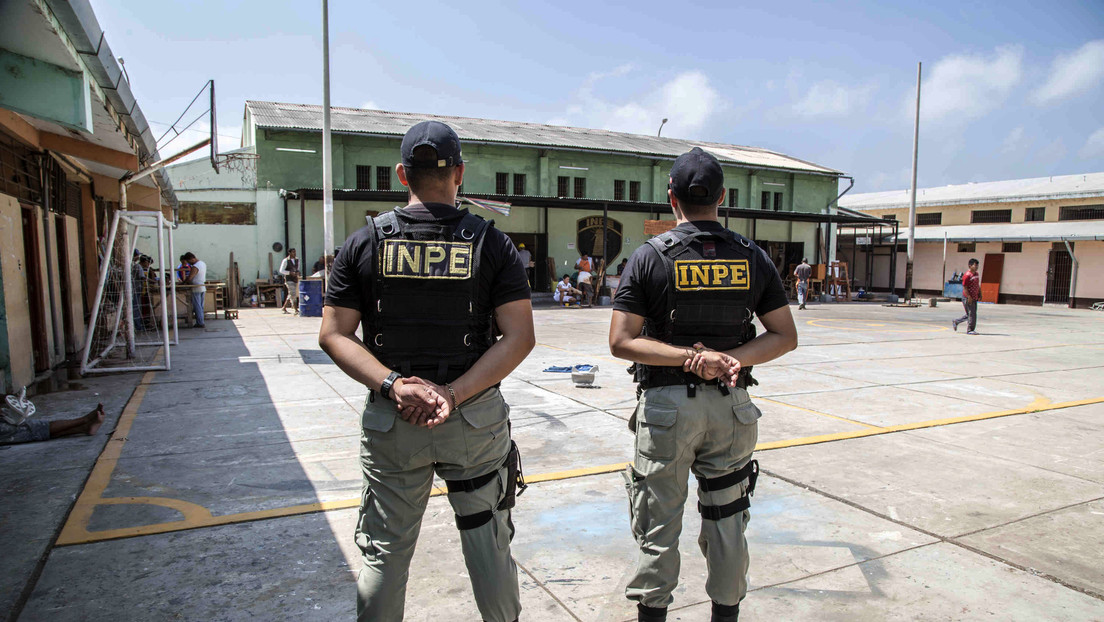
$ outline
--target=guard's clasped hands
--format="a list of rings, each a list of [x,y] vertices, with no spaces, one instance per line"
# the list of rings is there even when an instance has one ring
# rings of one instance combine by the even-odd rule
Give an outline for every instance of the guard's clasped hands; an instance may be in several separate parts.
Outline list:
[[[451,408],[448,392],[444,387],[417,377],[409,377],[398,380],[392,388],[391,396],[402,419],[414,425],[432,428],[445,422],[451,413]]]
[[[693,373],[706,380],[720,379],[723,383],[730,387],[735,387],[741,367],[741,363],[733,357],[725,353],[709,349],[699,342],[694,345],[695,352],[693,356],[686,359],[683,365],[684,371]]]

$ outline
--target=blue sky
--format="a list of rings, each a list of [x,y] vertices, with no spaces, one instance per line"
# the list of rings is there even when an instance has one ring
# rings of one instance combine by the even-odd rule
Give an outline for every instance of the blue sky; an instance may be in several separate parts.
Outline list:
[[[919,186],[1104,171],[1104,10],[1100,2],[781,3],[749,7],[730,2],[552,2],[493,3],[457,2],[374,3],[330,0],[332,105],[575,125],[651,134],[666,116],[663,135],[765,147],[855,175],[855,192],[900,189],[909,185],[916,62],[923,61]],[[91,0],[114,53],[124,58],[138,101],[150,121],[172,123],[206,79],[216,79],[221,149],[237,147],[245,99],[321,104],[321,2]]]

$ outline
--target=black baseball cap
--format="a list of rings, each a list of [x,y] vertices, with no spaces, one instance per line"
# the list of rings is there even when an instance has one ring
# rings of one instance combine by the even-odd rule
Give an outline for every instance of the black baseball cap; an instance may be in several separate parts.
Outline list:
[[[724,175],[720,164],[716,158],[698,147],[678,157],[673,164],[670,174],[672,192],[676,198],[687,203],[697,205],[706,205],[718,202],[724,190]]]
[[[423,121],[413,126],[406,132],[401,145],[402,166],[409,168],[435,168],[456,166],[463,163],[459,138],[452,128],[440,121]],[[430,146],[436,151],[437,157],[433,160],[415,160],[413,154],[415,148],[423,145]]]

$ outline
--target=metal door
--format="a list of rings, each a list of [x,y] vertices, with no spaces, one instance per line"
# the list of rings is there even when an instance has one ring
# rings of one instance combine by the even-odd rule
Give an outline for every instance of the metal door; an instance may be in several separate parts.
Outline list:
[[[1053,243],[1049,256],[1045,297],[1045,303],[1068,303],[1069,298],[1072,263],[1069,253],[1063,243]]]

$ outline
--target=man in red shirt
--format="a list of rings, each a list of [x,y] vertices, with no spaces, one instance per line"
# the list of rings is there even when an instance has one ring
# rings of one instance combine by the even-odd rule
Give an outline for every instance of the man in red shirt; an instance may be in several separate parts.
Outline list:
[[[965,310],[965,316],[952,321],[953,328],[957,331],[959,324],[968,321],[968,329],[967,334],[976,335],[977,311],[977,306],[981,293],[980,288],[979,263],[977,259],[971,258],[968,263],[968,270],[963,276],[962,284],[963,288],[963,303]]]

